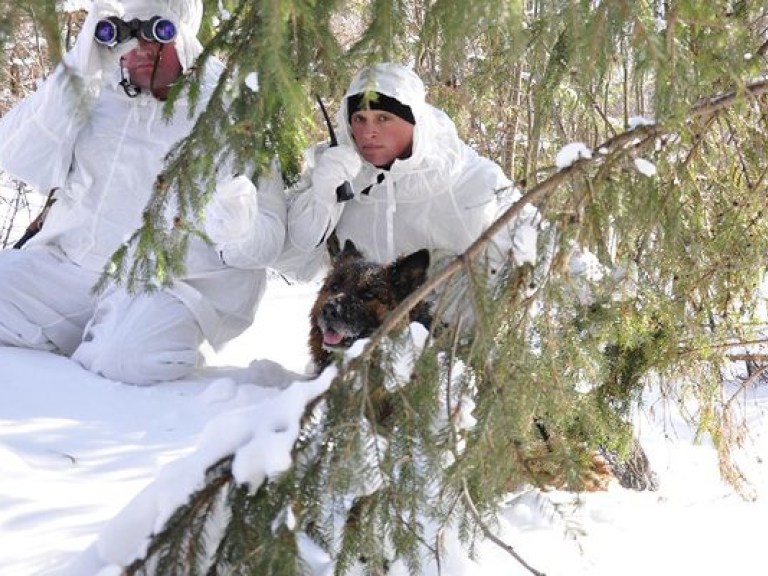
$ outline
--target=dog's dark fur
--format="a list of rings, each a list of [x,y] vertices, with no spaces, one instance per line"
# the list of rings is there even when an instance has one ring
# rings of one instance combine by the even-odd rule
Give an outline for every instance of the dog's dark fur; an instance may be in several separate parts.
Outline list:
[[[309,342],[312,359],[318,372],[331,363],[333,352],[347,349],[355,340],[370,336],[382,323],[387,314],[393,310],[409,295],[425,281],[430,260],[428,250],[420,250],[399,258],[395,262],[385,265],[366,260],[351,240],[347,240],[343,248],[335,257],[332,250],[332,267],[325,279],[310,313],[311,324]],[[422,301],[410,311],[410,320],[420,322],[429,328],[432,320],[428,303]]]

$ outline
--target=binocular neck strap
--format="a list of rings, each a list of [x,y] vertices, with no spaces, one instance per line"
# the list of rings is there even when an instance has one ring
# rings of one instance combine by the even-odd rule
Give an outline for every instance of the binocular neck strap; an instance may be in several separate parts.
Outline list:
[[[124,57],[121,57],[119,66],[121,79],[119,84],[123,89],[127,96],[131,98],[137,97],[142,90],[137,86],[131,84],[129,78],[126,77],[125,73],[125,69],[123,63]]]
[[[156,75],[165,45],[166,44],[160,44],[159,48],[155,57],[150,83],[150,91],[155,97],[159,99],[163,100],[166,98],[159,98],[155,91],[155,81]]]

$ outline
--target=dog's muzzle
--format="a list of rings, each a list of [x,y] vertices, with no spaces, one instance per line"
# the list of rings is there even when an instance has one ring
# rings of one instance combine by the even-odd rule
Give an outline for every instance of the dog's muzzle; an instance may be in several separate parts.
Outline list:
[[[323,336],[323,347],[330,350],[345,349],[350,347],[355,340],[364,336],[362,329],[354,319],[359,319],[359,314],[350,299],[342,295],[330,298],[322,307],[318,320],[318,324]]]

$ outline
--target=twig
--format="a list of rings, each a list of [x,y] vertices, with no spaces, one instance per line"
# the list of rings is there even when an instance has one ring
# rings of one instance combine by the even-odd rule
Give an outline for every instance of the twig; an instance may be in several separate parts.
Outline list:
[[[768,80],[764,80],[746,85],[742,90],[735,90],[713,97],[702,100],[693,106],[689,114],[690,119],[710,116],[732,105],[739,99],[743,97],[756,97],[768,92]]]
[[[546,576],[546,574],[537,570],[531,566],[509,545],[495,535],[487,526],[482,519],[473,501],[466,485],[466,481],[462,479],[463,490],[463,498],[470,512],[485,536],[495,544],[507,552],[526,569],[532,574],[536,576]]]

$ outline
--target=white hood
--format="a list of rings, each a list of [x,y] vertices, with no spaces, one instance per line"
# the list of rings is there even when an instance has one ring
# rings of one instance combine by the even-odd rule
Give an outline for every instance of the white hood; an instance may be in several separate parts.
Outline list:
[[[203,14],[202,0],[120,0],[125,10],[124,19],[129,20],[135,18],[146,20],[156,15],[170,20],[177,25],[178,33],[175,43],[180,62],[185,73],[191,68],[202,50],[202,46],[197,37]]]
[[[454,123],[445,113],[427,103],[425,87],[420,78],[410,69],[396,63],[380,63],[363,69],[353,79],[337,114],[338,137],[339,143],[354,146],[348,119],[348,97],[365,91],[374,91],[396,99],[411,108],[415,120],[412,155],[408,159],[396,161],[391,171],[410,173],[434,170],[448,178],[461,168],[463,161],[462,155],[464,147],[458,136]]]

